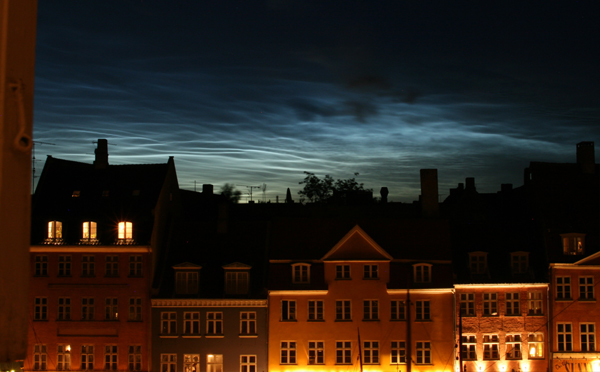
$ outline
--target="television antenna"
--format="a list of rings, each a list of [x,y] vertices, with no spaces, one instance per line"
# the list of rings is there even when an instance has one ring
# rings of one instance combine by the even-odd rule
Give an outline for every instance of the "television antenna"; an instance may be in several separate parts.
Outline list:
[[[259,189],[262,187],[260,186],[253,186],[243,185],[239,185],[239,186],[248,188],[249,191],[250,201],[254,200],[252,198],[253,191],[251,190],[255,189]]]
[[[36,160],[35,153],[35,145],[37,144],[50,145],[56,145],[53,143],[38,141],[32,141],[32,185],[31,183],[32,191],[32,195],[34,192],[34,185],[36,176],[35,175],[36,171],[35,164]]]
[[[267,186],[264,182],[261,187],[262,192],[263,196],[262,194],[262,200],[264,204],[266,201],[266,190]]]

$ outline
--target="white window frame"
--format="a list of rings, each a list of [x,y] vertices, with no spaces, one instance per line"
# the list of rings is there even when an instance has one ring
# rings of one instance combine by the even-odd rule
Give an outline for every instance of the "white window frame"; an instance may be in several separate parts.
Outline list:
[[[82,223],[82,240],[85,241],[92,241],[97,240],[97,223],[93,221],[86,221]]]
[[[94,345],[84,344],[83,344],[81,348],[81,370],[93,370],[94,368]]]
[[[352,364],[352,341],[336,341],[336,364],[340,365],[343,364]]]
[[[128,320],[131,321],[142,321],[142,298],[138,297],[130,297],[129,300],[129,313]]]
[[[105,298],[105,320],[111,320],[115,321],[118,320],[118,298],[116,297],[109,297]]]
[[[81,319],[85,321],[93,321],[95,318],[95,301],[93,297],[83,297],[81,300],[81,307],[82,311],[81,315],[82,315]]]
[[[569,233],[565,234],[561,234],[561,238],[563,246],[563,255],[581,255],[585,254],[585,234],[575,233]]]
[[[431,311],[430,301],[428,300],[417,300],[419,301],[415,301],[415,320],[418,321],[427,321],[431,320]]]
[[[506,359],[514,360],[518,360],[522,359],[522,349],[523,351],[522,342],[522,338],[520,334],[507,334],[505,338],[506,352]]]
[[[48,320],[48,301],[47,297],[36,297],[34,301],[34,320]]]
[[[67,371],[71,369],[71,346],[67,344],[57,344],[57,364],[56,369],[58,370]]]
[[[257,370],[257,356],[255,355],[240,355],[240,372],[256,372]]]
[[[184,334],[189,335],[196,335],[200,334],[200,312],[184,312]]]
[[[335,279],[338,280],[350,280],[351,278],[351,272],[350,265],[348,264],[340,264],[336,265],[336,274]]]
[[[105,360],[104,366],[104,370],[118,370],[118,345],[110,344],[112,345],[105,345],[104,362]]]
[[[249,270],[226,270],[225,275],[225,292],[230,295],[237,294],[247,294],[249,289]]]
[[[595,339],[595,323],[586,322],[586,323],[579,323],[580,329],[580,347],[582,352],[596,352]]]
[[[571,276],[556,276],[556,300],[572,300],[571,283]]]
[[[483,360],[498,360],[500,356],[499,351],[499,339],[498,334],[485,334],[483,337]]]
[[[422,264],[417,264],[413,265],[414,279],[414,283],[431,283],[432,277],[432,265],[430,264],[420,263]]]
[[[335,320],[338,321],[351,321],[352,319],[352,304],[351,300],[336,300],[336,316]]]
[[[132,240],[133,238],[133,223],[130,221],[120,221],[122,222],[118,222],[118,239],[121,240]]]
[[[42,371],[47,370],[47,345],[45,344],[35,344],[34,347],[34,362],[33,369],[36,370],[40,370]]]
[[[142,346],[140,345],[129,345],[128,362],[128,370],[131,371],[141,371],[142,363]]]
[[[71,320],[71,298],[67,297],[59,297],[58,300],[58,307],[57,320],[62,321],[66,321]]]
[[[391,300],[390,302],[391,320],[394,321],[406,321],[406,301],[404,300]]]
[[[183,372],[200,372],[200,355],[198,354],[183,354]]]
[[[281,314],[280,312],[281,317],[280,320],[283,321],[296,321],[296,300],[281,300]]]
[[[62,223],[63,222],[54,220],[55,221],[49,221],[48,223],[47,238],[51,240],[59,240],[63,238],[63,234]]]
[[[363,341],[363,364],[375,365],[380,363],[379,358],[379,341]]]
[[[304,263],[296,263],[292,265],[292,282],[295,284],[306,284],[310,283],[310,271],[311,265]]]
[[[199,287],[199,271],[190,271],[176,270],[176,294],[194,294],[198,293]]]
[[[562,322],[556,324],[557,330],[557,352],[568,352],[573,351],[573,339],[572,324],[567,322]]]
[[[162,311],[161,314],[161,335],[177,335],[177,313],[169,311]]]
[[[477,360],[477,336],[473,334],[462,334],[462,360]]]
[[[208,354],[207,357],[207,372],[223,372],[223,355],[221,354]]]
[[[207,312],[207,317],[206,334],[213,336],[222,336],[224,328],[223,327],[223,312]]]
[[[528,359],[539,359],[544,358],[544,348],[545,346],[544,341],[544,337],[543,333],[533,333],[528,335]]]
[[[521,315],[520,304],[520,293],[518,292],[510,292],[505,294],[506,311],[506,315],[509,316],[517,316]]]
[[[594,284],[594,276],[579,276],[578,280],[579,282],[579,299],[589,301],[595,299]]]
[[[391,341],[390,364],[406,364],[406,341]]]
[[[432,363],[431,358],[431,342],[429,341],[417,341],[416,344],[416,364],[430,364]]]
[[[171,354],[169,354],[165,353],[161,354],[161,362],[160,364],[161,372],[177,372],[177,354]]]
[[[379,301],[377,300],[364,300],[363,303],[363,314],[364,312],[363,320],[367,320],[371,321],[374,320],[379,320]]]
[[[496,293],[483,293],[483,316],[497,316],[499,315],[498,304],[498,294]]]
[[[379,279],[379,275],[378,264],[365,264],[363,267],[363,279]]]
[[[320,365],[325,364],[324,360],[324,341],[308,341],[308,365]]]
[[[322,300],[309,300],[308,303],[308,321],[324,321],[324,301]]]
[[[280,346],[280,364],[285,365],[296,364],[297,350],[297,341],[289,341],[281,341]]]
[[[475,294],[473,293],[461,293],[460,296],[460,312],[462,316],[475,316]]]
[[[256,312],[246,312],[242,311],[240,314],[240,335],[257,335],[257,316]]]
[[[541,291],[533,291],[528,293],[528,315],[543,315],[544,311],[543,310],[543,295]]]

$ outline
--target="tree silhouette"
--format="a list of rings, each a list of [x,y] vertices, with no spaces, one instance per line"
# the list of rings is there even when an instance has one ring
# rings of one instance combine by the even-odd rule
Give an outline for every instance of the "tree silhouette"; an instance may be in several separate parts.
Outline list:
[[[225,199],[227,201],[233,203],[238,203],[241,198],[241,191],[235,189],[235,186],[231,184],[227,183],[225,183],[221,188],[221,194]]]

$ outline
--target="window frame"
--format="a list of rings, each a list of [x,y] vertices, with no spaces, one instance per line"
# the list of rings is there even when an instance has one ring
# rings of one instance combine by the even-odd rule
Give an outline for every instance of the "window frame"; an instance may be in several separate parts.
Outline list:
[[[297,321],[297,305],[296,300],[290,300],[286,299],[280,301],[280,309],[281,307],[280,316],[280,321]]]
[[[347,365],[352,364],[352,341],[338,340],[340,341],[335,341],[336,349],[336,365]]]
[[[245,336],[257,336],[257,313],[253,311],[240,311],[240,335]]]
[[[310,321],[324,321],[324,301],[322,300],[308,300],[308,315],[307,320]]]
[[[556,290],[555,295],[556,300],[561,301],[571,301],[572,299],[571,283],[572,283],[570,276],[555,276]]]
[[[498,301],[498,293],[494,292],[486,292],[482,294],[483,304],[483,316],[490,317],[494,317],[499,316]]]
[[[241,354],[240,357],[240,372],[256,372],[257,370],[257,355],[251,355]]]
[[[69,297],[59,297],[58,300],[58,304],[57,321],[69,321],[72,319],[71,316],[72,314],[71,309],[71,298]]]
[[[484,334],[483,339],[483,360],[499,360],[500,356],[499,349],[500,342],[498,334]]]
[[[161,353],[160,356],[160,371],[163,372],[177,372],[177,354],[173,353]]]
[[[506,306],[505,311],[505,315],[510,316],[521,316],[520,297],[521,297],[519,292],[509,292],[505,294],[505,304]]]
[[[81,298],[81,320],[84,321],[94,321],[95,319],[95,302],[94,297],[85,297]]]
[[[141,371],[142,367],[142,345],[129,345],[128,352],[128,371]]]
[[[351,321],[352,319],[352,301],[350,300],[336,300],[336,314],[335,321]]]
[[[295,263],[291,265],[292,269],[292,283],[297,284],[310,284],[311,269],[311,265],[306,263]]]
[[[48,275],[48,256],[46,255],[36,255],[34,259],[34,275],[38,277],[47,277]]]
[[[207,372],[223,372],[223,354],[208,354],[207,357]]]
[[[579,294],[579,300],[586,301],[595,301],[594,281],[594,277],[588,275],[586,276],[579,276],[578,278],[579,286],[578,284]]]
[[[415,302],[415,321],[430,321],[431,319],[431,307],[430,300],[418,300],[416,301]]]
[[[142,321],[142,298],[140,297],[130,297],[129,300],[129,304],[128,321]]]
[[[200,335],[200,312],[184,312],[183,316],[184,322],[184,326],[183,330],[185,335]]]
[[[293,365],[297,364],[297,342],[293,340],[282,340],[280,343],[280,365]]]
[[[372,365],[376,365],[380,364],[380,354],[379,345],[380,347],[379,341],[363,341],[363,364]]]
[[[460,293],[459,299],[460,312],[461,316],[475,316],[475,294],[473,293]]]
[[[176,270],[175,277],[175,290],[177,294],[197,294],[199,290],[199,270]]]
[[[334,267],[336,268],[336,272],[335,279],[338,280],[351,280],[351,268],[349,264],[338,264]]]
[[[47,354],[47,344],[34,344],[33,367],[34,370],[38,370],[43,371],[47,370],[48,355]]]
[[[486,274],[488,267],[487,262],[487,258],[488,252],[478,251],[468,252],[469,258],[469,269],[471,274],[477,275],[481,275]]]
[[[580,350],[583,352],[596,352],[595,337],[595,323],[591,322],[579,322],[580,340]]]
[[[244,294],[248,294],[249,288],[250,275],[249,270],[225,270],[225,293],[229,295]]]
[[[162,311],[160,314],[160,336],[170,336],[177,335],[177,313],[173,311]]]
[[[390,320],[393,321],[406,321],[406,300],[403,300],[395,299],[390,301]]]
[[[573,332],[572,323],[568,322],[561,322],[556,324],[557,336],[556,341],[557,339],[557,352],[568,352],[573,351]]]
[[[379,269],[378,271],[379,265],[377,264],[367,264],[363,265],[363,279],[368,280],[375,280],[379,279]]]
[[[390,365],[402,364],[406,364],[406,341],[402,340],[397,341],[392,339],[391,344],[390,355]]]
[[[415,364],[419,365],[423,365],[432,364],[431,355],[431,341],[416,341],[416,362]]]
[[[528,316],[540,316],[544,314],[543,303],[543,293],[540,291],[529,291],[528,294]]]
[[[378,321],[379,319],[379,300],[375,299],[370,299],[368,300],[363,300],[363,321]]]
[[[104,350],[105,350],[104,357],[104,370],[118,370],[118,345],[114,344],[106,344]]]
[[[80,361],[81,370],[87,370],[85,371],[93,370],[94,368],[94,358],[95,354],[94,350],[94,345],[86,344],[82,344],[81,348]]]
[[[462,348],[461,352],[463,360],[477,360],[477,336],[474,334],[463,334],[461,342]]]
[[[214,336],[222,337],[224,333],[224,323],[223,312],[216,311],[214,312],[206,312],[206,333],[207,337]]]
[[[67,371],[71,369],[71,346],[68,344],[61,344],[63,343],[57,345],[57,354],[56,363],[57,361],[56,370],[62,370]]]
[[[95,255],[89,255],[85,254],[87,255],[82,255],[82,263],[81,261],[82,267],[81,276],[84,277],[95,277]]]
[[[325,364],[324,351],[324,340],[316,341],[312,340],[308,342],[308,363],[306,364],[313,365],[321,365]],[[313,360],[313,362],[310,361]]]
[[[199,372],[200,370],[200,354],[188,354],[184,353],[183,356],[183,372]]]
[[[508,333],[505,337],[505,344],[506,350],[505,354],[507,359],[514,360],[519,360],[523,359],[522,350],[523,352],[523,342],[521,334],[512,333]]]
[[[413,277],[414,283],[418,283],[423,284],[432,282],[432,264],[423,263],[413,264]]]

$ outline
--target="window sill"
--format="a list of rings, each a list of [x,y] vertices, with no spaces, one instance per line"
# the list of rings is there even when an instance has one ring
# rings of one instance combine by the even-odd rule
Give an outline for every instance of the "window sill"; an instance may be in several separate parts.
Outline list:
[[[556,298],[555,301],[558,302],[571,302],[574,300],[571,298]]]
[[[203,336],[199,335],[183,335],[180,337],[185,338],[200,338]]]
[[[280,320],[280,322],[297,322],[297,320],[295,319],[284,319]]]
[[[335,322],[352,322],[352,320],[350,319],[336,319]]]
[[[432,320],[430,319],[415,319],[415,322],[432,322]]]
[[[241,334],[240,333],[239,338],[258,338],[258,335],[256,334]]]
[[[322,319],[308,319],[307,322],[323,322],[326,320]]]
[[[222,334],[220,335],[205,335],[205,338],[224,338],[224,335]]]
[[[529,316],[544,316],[544,314],[538,313],[533,313],[535,314],[530,313],[526,315]]]
[[[595,303],[596,301],[596,299],[594,298],[589,299],[587,298],[579,298],[578,301],[584,303]]]
[[[361,321],[368,322],[378,322],[381,320],[379,319],[364,319]]]
[[[179,338],[179,336],[177,335],[159,335],[160,338]]]

